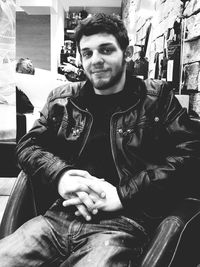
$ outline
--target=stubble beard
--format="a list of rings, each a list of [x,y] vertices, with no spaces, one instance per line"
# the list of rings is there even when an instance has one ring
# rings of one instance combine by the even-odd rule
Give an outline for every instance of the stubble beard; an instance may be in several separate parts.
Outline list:
[[[88,77],[94,88],[98,89],[99,90],[105,90],[111,87],[112,87],[119,82],[122,77],[123,73],[124,73],[125,65],[125,60],[123,60],[122,63],[121,67],[115,75],[116,76],[112,76],[109,81],[105,81],[102,77],[102,80],[101,78],[96,81],[92,77]]]

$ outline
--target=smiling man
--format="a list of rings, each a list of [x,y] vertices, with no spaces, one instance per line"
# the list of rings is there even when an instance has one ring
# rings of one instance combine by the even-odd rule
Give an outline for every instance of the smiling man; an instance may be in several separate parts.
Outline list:
[[[193,181],[188,173],[198,173],[200,164],[200,150],[199,129],[189,118],[186,111],[181,106],[165,82],[149,80],[144,81],[129,75],[126,71],[126,63],[130,56],[128,35],[122,21],[116,17],[103,14],[97,14],[83,20],[77,28],[75,37],[87,79],[85,83],[71,83],[55,90],[50,94],[39,118],[31,129],[18,143],[17,154],[20,167],[34,180],[39,180],[54,193],[55,202],[44,215],[35,218],[20,227],[16,232],[0,241],[0,257],[1,267],[58,266],[94,267],[127,266],[140,266],[141,255],[152,232],[182,197],[190,193]]]
[[[90,36],[83,36],[80,41],[80,52],[82,57],[82,61],[83,67],[88,78],[93,85],[96,94],[111,94],[116,93],[122,90],[125,82],[125,70],[126,72],[125,58],[124,54],[119,44],[116,39],[112,34],[104,33],[100,33]]]

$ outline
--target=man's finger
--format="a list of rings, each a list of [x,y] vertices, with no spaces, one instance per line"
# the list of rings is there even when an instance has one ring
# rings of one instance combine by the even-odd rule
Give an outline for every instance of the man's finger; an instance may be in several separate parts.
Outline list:
[[[89,194],[89,196],[94,203],[96,203],[99,199],[99,197],[95,192],[91,191]]]
[[[105,198],[106,196],[106,195],[103,189],[102,190],[102,186],[104,182],[103,181],[95,182],[97,181],[87,180],[83,182],[93,191],[101,198]]]
[[[66,194],[73,193],[75,193],[79,191],[83,191],[88,193],[90,192],[90,188],[88,187],[86,183],[83,182],[85,179],[80,178],[80,176],[74,176],[72,181],[71,179],[70,182],[66,178],[66,185],[64,185],[66,189],[65,190]]]
[[[79,176],[84,178],[88,178],[89,175],[90,177],[90,175],[87,171],[83,170],[75,169],[70,169],[72,170],[68,170],[67,173],[72,176]]]
[[[77,195],[81,201],[86,207],[89,212],[92,212],[94,208],[94,203],[90,197],[86,192],[77,192]]]
[[[96,215],[98,213],[98,209],[94,209],[92,213],[94,215]],[[81,216],[81,213],[77,210],[75,213],[76,216]]]
[[[72,176],[78,176],[89,179],[94,180],[104,180],[102,181],[106,180],[103,178],[99,178],[92,175],[88,172],[84,170],[76,169],[70,169],[72,170],[68,170],[68,174]]]
[[[77,209],[79,213],[75,212],[76,217],[77,216],[81,216],[80,215],[84,217],[86,220],[86,221],[90,221],[91,220],[91,216],[86,207],[82,204],[78,205],[76,205]]]
[[[62,203],[64,207],[66,207],[74,205],[82,204],[81,199],[80,201],[79,197],[75,197],[73,198],[62,201],[64,202]]]

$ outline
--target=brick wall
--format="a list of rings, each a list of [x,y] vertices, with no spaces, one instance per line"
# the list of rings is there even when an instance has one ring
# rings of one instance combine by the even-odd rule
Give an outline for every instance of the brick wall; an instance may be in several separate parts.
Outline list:
[[[149,69],[148,76],[152,78],[164,79],[171,83],[174,89],[175,93],[182,93],[190,95],[190,111],[193,111],[200,116],[200,1],[196,0],[183,1],[179,0],[155,0],[154,12],[149,12],[148,7],[141,10],[139,8],[146,0],[123,0],[122,9],[122,17],[127,25],[133,25],[130,27],[128,26],[129,35],[131,36],[132,43],[145,46],[146,56],[149,62]],[[138,52],[142,49],[138,46],[135,46],[133,60],[138,59]],[[130,12],[135,16],[129,16],[129,9],[135,9]],[[150,32],[147,43],[147,32],[150,27]]]
[[[200,116],[200,1],[194,0],[189,0],[186,4],[183,14],[183,20],[185,28],[185,33],[183,45],[183,62],[185,78],[184,81],[184,90],[190,94],[190,109],[196,113]]]

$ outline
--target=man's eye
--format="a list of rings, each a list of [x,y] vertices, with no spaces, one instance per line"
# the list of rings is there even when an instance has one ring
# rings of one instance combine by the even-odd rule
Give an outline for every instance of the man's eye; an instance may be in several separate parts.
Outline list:
[[[91,57],[92,55],[92,51],[85,51],[82,53],[82,57],[87,58]]]
[[[109,55],[109,53],[110,55],[113,51],[114,50],[108,47],[104,47],[103,49],[102,47],[100,52],[103,54]]]

